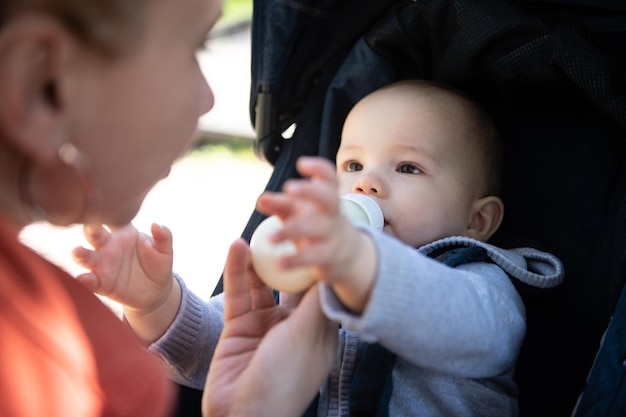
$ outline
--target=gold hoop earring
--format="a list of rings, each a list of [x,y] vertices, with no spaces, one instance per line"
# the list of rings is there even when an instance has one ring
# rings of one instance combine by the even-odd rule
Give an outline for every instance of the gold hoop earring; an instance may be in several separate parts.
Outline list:
[[[57,156],[62,166],[48,167],[44,169],[50,178],[55,178],[56,171],[73,171],[77,177],[83,200],[82,209],[76,214],[69,217],[66,211],[56,210],[60,213],[53,213],[46,210],[37,199],[31,189],[30,183],[32,179],[34,170],[32,164],[25,163],[20,176],[19,185],[20,196],[32,221],[46,221],[53,224],[65,226],[76,223],[89,218],[90,214],[95,213],[99,205],[100,199],[95,187],[89,158],[71,143],[67,142],[60,146],[57,152]]]

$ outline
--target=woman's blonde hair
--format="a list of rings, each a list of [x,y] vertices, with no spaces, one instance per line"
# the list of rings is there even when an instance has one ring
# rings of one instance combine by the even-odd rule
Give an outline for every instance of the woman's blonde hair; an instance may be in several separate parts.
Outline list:
[[[146,9],[149,0],[0,0],[0,21],[5,21],[17,15],[27,12],[37,12],[50,15],[57,19],[79,39],[108,55],[116,55],[129,48],[134,41],[138,40],[143,28],[146,16]]]

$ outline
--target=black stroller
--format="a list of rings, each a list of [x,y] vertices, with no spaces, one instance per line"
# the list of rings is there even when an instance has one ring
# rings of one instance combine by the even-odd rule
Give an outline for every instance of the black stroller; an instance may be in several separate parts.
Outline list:
[[[532,245],[556,254],[565,263],[566,281],[556,289],[536,291],[520,286],[527,309],[528,331],[516,369],[521,416],[570,416],[584,390],[576,416],[626,416],[626,292],[622,291],[626,280],[626,2],[603,0],[380,0],[376,1],[320,0],[257,0],[254,5],[252,33],[252,62],[251,117],[257,133],[256,152],[274,165],[274,172],[266,188],[277,191],[285,180],[296,175],[294,163],[300,155],[322,155],[334,160],[343,120],[356,101],[381,86],[404,78],[426,78],[450,84],[468,93],[494,116],[505,139],[505,222],[493,240],[501,246]],[[181,403],[181,415],[197,405],[198,395],[184,388]],[[243,234],[248,240],[263,216],[254,212]],[[291,124],[296,127],[291,139],[281,135]],[[601,354],[596,357],[610,321]]]

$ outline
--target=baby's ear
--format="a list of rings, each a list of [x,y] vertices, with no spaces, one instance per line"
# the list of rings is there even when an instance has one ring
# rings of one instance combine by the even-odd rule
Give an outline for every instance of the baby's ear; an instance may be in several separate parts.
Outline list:
[[[485,243],[495,232],[499,227],[502,221],[504,212],[504,207],[500,198],[493,196],[488,196],[477,200],[474,204],[471,219],[466,231],[466,236]]]

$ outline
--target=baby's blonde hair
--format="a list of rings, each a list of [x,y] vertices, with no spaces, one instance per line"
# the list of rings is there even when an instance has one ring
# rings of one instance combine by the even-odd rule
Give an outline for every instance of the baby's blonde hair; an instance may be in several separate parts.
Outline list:
[[[415,92],[420,96],[425,95],[443,95],[449,97],[459,104],[465,115],[468,125],[468,133],[467,137],[476,147],[482,160],[480,165],[483,169],[483,189],[485,196],[489,195],[500,196],[502,191],[502,185],[503,143],[497,128],[493,120],[486,111],[465,93],[449,85],[430,80],[418,79],[410,79],[396,82],[381,88],[379,91],[388,90],[402,92]]]
[[[80,40],[107,55],[117,55],[124,51],[129,49],[132,44],[138,40],[143,28],[148,4],[148,0],[2,0],[0,4],[0,21],[4,22],[13,17],[26,12],[34,12],[49,15],[57,19]]]

